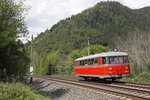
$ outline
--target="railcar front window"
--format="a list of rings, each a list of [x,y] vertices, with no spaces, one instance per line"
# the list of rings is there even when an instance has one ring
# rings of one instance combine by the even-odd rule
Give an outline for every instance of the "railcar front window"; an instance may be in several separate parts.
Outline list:
[[[128,57],[126,56],[122,56],[116,57],[118,56],[114,57],[109,57],[108,56],[109,64],[121,64],[130,63],[128,61]]]
[[[129,63],[128,58],[129,57],[125,56],[123,58],[123,62],[125,63]]]
[[[120,56],[119,59],[119,63],[121,64],[128,63],[128,57],[126,56]]]
[[[109,64],[118,64],[118,57],[108,57],[109,59]]]
[[[124,63],[124,59],[123,58],[125,57],[118,57],[119,59],[119,63],[122,64]]]

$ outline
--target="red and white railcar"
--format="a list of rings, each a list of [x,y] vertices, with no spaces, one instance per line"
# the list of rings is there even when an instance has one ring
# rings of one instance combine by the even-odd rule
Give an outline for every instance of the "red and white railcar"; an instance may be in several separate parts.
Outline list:
[[[118,78],[127,77],[131,76],[130,75],[130,67],[128,59],[128,54],[124,52],[106,52],[98,54],[82,57],[75,60],[75,66],[76,64],[75,70],[76,76],[86,78],[84,79],[91,78],[95,78],[110,79],[114,80]]]

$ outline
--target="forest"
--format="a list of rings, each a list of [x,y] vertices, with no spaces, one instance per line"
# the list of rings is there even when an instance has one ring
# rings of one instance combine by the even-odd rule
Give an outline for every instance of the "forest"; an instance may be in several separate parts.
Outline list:
[[[76,15],[73,15],[70,17],[60,21],[49,29],[46,29],[45,32],[42,32],[32,41],[33,53],[32,65],[34,66],[34,75],[38,76],[41,75],[49,74],[70,75],[74,76],[74,60],[79,57],[87,55],[87,41],[89,36],[90,46],[90,54],[94,54],[102,52],[110,51],[116,48],[120,51],[128,52],[129,56],[129,60],[131,65],[131,72],[132,74],[130,79],[125,79],[125,80],[137,82],[150,82],[150,51],[150,7],[148,7],[137,9],[131,9],[117,2],[111,2],[101,2],[97,4],[93,7],[87,9]],[[31,42],[26,43],[26,49],[30,55]]]

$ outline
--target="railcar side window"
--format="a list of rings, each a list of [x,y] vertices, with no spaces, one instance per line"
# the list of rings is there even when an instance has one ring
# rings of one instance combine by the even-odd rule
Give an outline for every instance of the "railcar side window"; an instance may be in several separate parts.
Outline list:
[[[89,65],[88,64],[88,60],[85,60],[84,63],[85,66]]]
[[[94,60],[94,64],[97,65],[98,65],[98,59],[96,57]]]
[[[94,59],[91,59],[91,65],[94,65]]]
[[[84,65],[84,61],[82,59],[80,62],[80,66],[83,66]]]
[[[80,64],[80,62],[78,61],[74,63],[76,64],[74,65],[79,66]]]
[[[102,64],[106,64],[106,58],[104,57],[102,57]]]
[[[91,60],[89,59],[88,61],[88,65],[91,65]]]
[[[79,64],[77,65],[82,66],[94,65],[98,65],[98,58],[96,58],[92,59],[82,60],[78,62]]]
[[[82,61],[80,61],[80,67],[82,65]]]

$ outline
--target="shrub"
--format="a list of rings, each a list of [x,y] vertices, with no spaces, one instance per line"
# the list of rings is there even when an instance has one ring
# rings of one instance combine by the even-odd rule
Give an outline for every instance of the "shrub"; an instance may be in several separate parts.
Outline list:
[[[136,81],[142,83],[150,83],[150,74],[147,72],[142,72],[144,73],[139,73],[136,78],[135,81],[136,83]]]
[[[3,84],[5,83],[0,83],[0,100],[48,100],[46,97],[32,90],[31,89],[29,86],[24,85],[20,83],[11,83],[13,84],[9,83],[7,83]]]
[[[131,77],[129,78],[123,78],[122,80],[124,81],[136,83],[141,83],[150,84],[150,73],[146,72],[141,72],[143,73],[139,73],[131,75]]]

